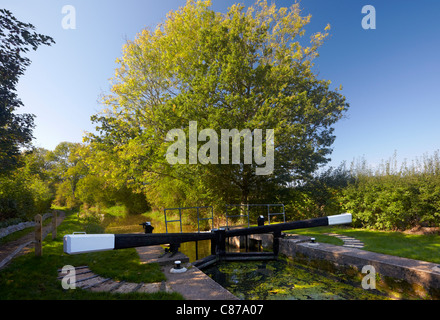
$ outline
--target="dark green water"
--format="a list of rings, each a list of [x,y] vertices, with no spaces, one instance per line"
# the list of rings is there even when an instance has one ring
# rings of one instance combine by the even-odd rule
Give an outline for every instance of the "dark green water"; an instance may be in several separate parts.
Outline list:
[[[370,290],[366,290],[362,289],[361,284],[351,283],[343,278],[324,273],[319,270],[295,263],[287,259],[279,259],[278,261],[256,262],[227,262],[205,269],[204,272],[221,285],[239,298],[245,300],[367,300],[371,300],[384,299],[384,297]]]

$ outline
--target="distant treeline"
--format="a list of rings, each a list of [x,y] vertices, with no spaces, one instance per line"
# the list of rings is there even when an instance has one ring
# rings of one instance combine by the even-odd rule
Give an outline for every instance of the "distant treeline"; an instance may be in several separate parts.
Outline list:
[[[431,155],[426,155],[409,163],[405,162],[398,166],[395,156],[374,168],[370,167],[365,160],[354,161],[348,168],[344,162],[339,167],[322,170],[308,180],[273,191],[270,199],[259,199],[253,197],[249,203],[285,203],[288,220],[304,219],[347,212],[353,213],[353,226],[386,230],[402,230],[420,226],[440,226],[440,156],[438,151]],[[53,151],[38,149],[21,154],[21,167],[0,177],[0,221],[11,220],[29,220],[37,213],[42,213],[48,210],[52,204],[73,208],[82,206],[104,208],[119,205],[124,207],[127,213],[143,213],[160,203],[174,207],[181,206],[184,195],[180,194],[178,185],[172,184],[160,186],[170,192],[140,192],[123,181],[118,182],[116,172],[114,180],[105,178],[90,169],[92,156],[89,147],[83,144],[63,142]],[[215,215],[224,214],[224,203],[215,203],[215,194],[212,201],[206,204],[216,206]],[[101,170],[112,170],[112,167],[100,166]],[[193,204],[184,202],[183,206]]]
[[[144,195],[134,192],[125,185],[118,185],[107,182],[95,175],[90,174],[85,161],[87,156],[84,154],[85,146],[79,143],[62,142],[52,151],[41,148],[35,148],[20,154],[17,161],[18,165],[16,169],[0,173],[0,223],[5,225],[20,221],[32,220],[35,214],[48,212],[52,204],[63,207],[76,208],[83,206],[111,207],[117,204],[122,204],[128,213],[141,213],[149,210],[149,205]]]
[[[365,160],[354,161],[348,169],[344,163],[336,169],[332,168],[315,175],[313,179],[293,189],[292,200],[289,204],[290,210],[294,211],[294,218],[318,216],[348,212],[353,213],[353,225],[357,227],[363,227],[384,230],[403,230],[421,226],[440,226],[440,157],[437,150],[433,155],[426,155],[409,163],[405,161],[399,166],[395,155],[375,168],[369,167]]]

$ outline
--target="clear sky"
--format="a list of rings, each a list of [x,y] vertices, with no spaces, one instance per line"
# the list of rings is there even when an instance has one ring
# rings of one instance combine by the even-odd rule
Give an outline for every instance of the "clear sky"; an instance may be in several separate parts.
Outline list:
[[[331,24],[331,38],[322,46],[315,66],[320,78],[331,80],[334,87],[343,86],[343,92],[351,106],[346,119],[341,120],[335,127],[336,140],[334,144],[331,165],[336,166],[345,160],[349,163],[363,156],[372,166],[390,157],[397,151],[398,160],[413,159],[427,153],[431,154],[440,147],[440,0],[301,0],[301,6],[306,14],[312,14],[311,23],[306,28],[308,33],[322,31],[327,24]],[[146,27],[153,28],[165,19],[166,13],[185,4],[185,0],[113,0],[109,1],[87,0],[2,0],[0,7],[8,9],[21,21],[35,24],[38,33],[52,36],[57,43],[49,47],[40,47],[37,52],[28,55],[33,62],[19,82],[18,94],[25,105],[18,113],[32,113],[36,115],[35,146],[52,150],[62,141],[81,142],[84,131],[95,130],[89,118],[101,109],[99,102],[100,95],[109,90],[109,79],[114,75],[115,59],[121,56],[122,45]],[[366,15],[361,12],[364,5],[373,5],[376,11],[376,29],[363,30],[361,22]],[[72,5],[76,11],[76,29],[63,29],[62,21],[66,14],[61,13],[64,5]],[[213,9],[223,12],[236,1],[250,6],[254,1],[213,0]],[[274,1],[279,6],[289,6],[295,1]]]

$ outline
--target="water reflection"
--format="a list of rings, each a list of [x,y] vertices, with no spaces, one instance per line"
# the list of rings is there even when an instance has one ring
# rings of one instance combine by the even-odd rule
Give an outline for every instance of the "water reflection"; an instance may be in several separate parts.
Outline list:
[[[128,215],[124,217],[107,216],[104,217],[103,224],[107,233],[121,234],[132,233],[143,233],[143,228],[140,224],[149,221],[154,228],[153,233],[166,233],[165,223],[163,221],[152,218],[147,215]],[[187,255],[191,263],[199,259],[209,256],[211,253],[211,245],[209,240],[202,240],[204,241],[182,243],[179,249],[179,251]],[[168,233],[180,233],[180,222],[173,222],[168,224]],[[197,226],[193,227],[194,226],[182,224],[182,228],[183,232],[197,232]]]
[[[124,217],[116,217],[108,215],[105,216],[103,223],[106,233],[122,234],[133,233],[143,233],[143,228],[141,224],[147,221],[154,227],[153,233],[166,233],[166,228],[163,220],[155,219],[147,214],[143,214],[141,215],[127,215]],[[211,254],[211,244],[210,240],[202,240],[204,241],[182,243],[179,249],[179,251],[189,257],[190,263],[208,256]],[[172,222],[168,224],[168,233],[180,233],[180,222]],[[227,252],[240,252],[248,251],[246,246],[239,248],[232,245],[227,245]],[[197,232],[197,225],[193,226],[187,224],[183,224],[182,227],[183,232]],[[246,241],[242,240],[242,244],[246,243],[251,247],[250,251],[261,251],[260,246],[255,247],[255,243],[250,240]],[[208,224],[205,227],[206,230],[209,225]],[[232,244],[233,239],[230,239]]]

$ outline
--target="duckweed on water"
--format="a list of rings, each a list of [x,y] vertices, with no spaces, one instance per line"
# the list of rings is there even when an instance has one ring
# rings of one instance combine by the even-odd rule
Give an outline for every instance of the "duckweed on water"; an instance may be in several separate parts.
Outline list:
[[[230,262],[222,263],[203,271],[208,275],[239,298],[249,300],[308,300],[363,300],[367,299],[371,300],[384,299],[385,297],[372,290],[366,290],[362,289],[361,284],[357,286],[342,278],[339,278],[332,275],[325,275],[315,269],[287,260],[282,259],[275,261],[243,262]]]

